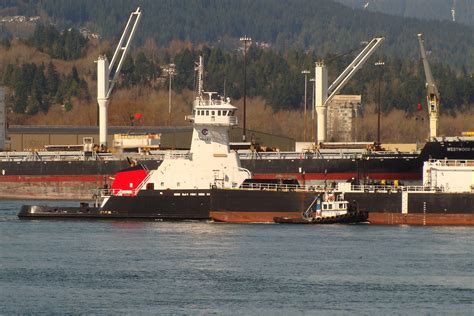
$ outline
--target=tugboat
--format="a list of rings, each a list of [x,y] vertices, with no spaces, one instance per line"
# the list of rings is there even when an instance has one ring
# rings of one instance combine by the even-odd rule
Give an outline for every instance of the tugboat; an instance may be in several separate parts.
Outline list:
[[[21,219],[54,218],[120,219],[182,220],[205,220],[210,218],[209,214],[211,194],[212,189],[226,189],[237,188],[247,179],[251,178],[251,172],[241,167],[237,153],[229,150],[229,129],[238,124],[235,114],[237,108],[232,105],[229,98],[214,99],[216,92],[203,92],[203,60],[200,56],[198,72],[198,95],[193,105],[193,114],[186,116],[186,120],[193,123],[193,134],[190,152],[185,154],[169,152],[155,170],[149,170],[143,165],[134,166],[117,173],[110,189],[97,190],[95,203],[91,206],[82,202],[80,207],[56,207],[24,205],[18,215]]]
[[[301,218],[283,217],[274,217],[274,223],[299,224],[324,224],[347,223],[353,223],[366,222],[368,217],[367,212],[361,212],[357,210],[357,204],[354,202],[349,203],[344,197],[342,193],[338,194],[326,192],[316,194],[313,201],[309,206],[302,214]]]

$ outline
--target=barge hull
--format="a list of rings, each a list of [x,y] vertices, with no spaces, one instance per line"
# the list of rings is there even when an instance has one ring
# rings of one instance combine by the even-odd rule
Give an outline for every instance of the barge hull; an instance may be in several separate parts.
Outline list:
[[[350,192],[343,195],[348,202],[355,202],[359,211],[368,213],[368,220],[371,224],[390,225],[474,225],[474,193],[447,193],[431,192],[427,193],[411,192]],[[301,218],[302,213],[314,199],[316,192],[289,192],[246,190],[214,190],[211,196],[211,206],[210,216],[214,221],[235,222],[259,222],[272,223],[274,217]]]

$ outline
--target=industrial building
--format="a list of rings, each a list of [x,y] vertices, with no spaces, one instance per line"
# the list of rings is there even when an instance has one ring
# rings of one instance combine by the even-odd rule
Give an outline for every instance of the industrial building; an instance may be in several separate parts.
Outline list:
[[[44,150],[45,146],[56,145],[83,145],[84,138],[91,137],[96,145],[99,141],[99,127],[95,126],[23,126],[15,125],[9,127],[7,131],[8,139],[5,150],[18,151]],[[189,149],[191,144],[192,130],[192,126],[176,127],[131,126],[109,126],[107,143],[113,144],[114,134],[161,134],[161,147],[169,149]],[[247,139],[253,143],[283,151],[295,151],[295,140],[288,137],[272,135],[247,129]],[[235,128],[230,131],[230,138],[231,142],[240,142],[242,138],[242,128]]]

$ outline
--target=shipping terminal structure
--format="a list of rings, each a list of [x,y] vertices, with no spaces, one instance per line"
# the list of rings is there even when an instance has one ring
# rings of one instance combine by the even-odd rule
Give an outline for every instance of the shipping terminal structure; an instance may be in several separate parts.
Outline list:
[[[361,184],[375,182],[421,185],[423,177],[423,163],[431,159],[470,160],[474,159],[474,137],[437,137],[437,123],[439,104],[439,94],[430,71],[421,35],[419,35],[420,44],[427,80],[427,96],[430,112],[430,138],[419,151],[387,151],[380,148],[373,143],[326,143],[326,118],[329,101],[338,93],[383,41],[383,37],[372,39],[362,51],[331,85],[327,85],[327,70],[322,60],[315,65],[316,83],[316,110],[318,114],[318,146],[303,152],[272,152],[244,151],[238,153],[241,166],[251,172],[253,178],[263,181],[297,181],[303,185],[322,187],[329,183],[350,181]],[[156,169],[169,154],[169,150],[151,150],[147,155],[115,154],[94,150],[94,140],[88,140],[79,151],[64,151],[0,152],[0,198],[35,199],[92,199],[92,190],[101,187],[109,187],[116,173],[130,166],[130,162],[140,163],[150,170]],[[141,16],[141,12],[138,8],[131,15],[110,64],[105,56],[100,56],[97,63],[98,83],[98,99],[100,119],[100,147],[107,148],[107,112],[110,96]],[[5,111],[0,106],[0,138],[5,139]],[[187,152],[177,151],[174,154],[184,154]]]
[[[320,194],[344,195],[345,200],[367,215],[367,220],[373,224],[457,225],[474,225],[474,161],[431,160],[425,163],[423,174],[424,184],[419,186],[375,185],[357,185],[349,183],[341,183],[336,187],[319,187],[303,185],[297,181],[267,180],[256,179],[248,169],[242,167],[239,157],[229,146],[229,129],[237,124],[236,108],[230,103],[230,99],[214,98],[215,92],[204,92],[202,82],[203,62],[201,57],[199,65],[199,75],[198,96],[194,102],[193,113],[185,118],[193,124],[192,149],[184,155],[170,151],[157,168],[149,169],[141,163],[117,173],[110,188],[97,190],[95,204],[83,203],[78,207],[55,207],[36,205],[24,205],[18,215],[22,219],[64,219],[209,220],[217,222],[248,223],[272,223],[277,216],[298,220]]]

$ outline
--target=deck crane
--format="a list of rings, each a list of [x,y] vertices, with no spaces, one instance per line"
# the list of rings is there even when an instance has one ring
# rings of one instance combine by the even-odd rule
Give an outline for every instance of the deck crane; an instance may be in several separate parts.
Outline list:
[[[110,63],[105,55],[98,56],[97,65],[97,99],[99,107],[99,137],[101,149],[107,149],[107,110],[111,93],[114,87],[133,38],[142,13],[138,7],[130,16],[121,37]],[[117,61],[118,61],[116,68],[114,68]],[[112,78],[109,77],[113,74]]]
[[[437,137],[438,123],[440,96],[439,92],[431,72],[430,66],[428,62],[424,45],[424,41],[423,34],[417,34],[420,47],[421,56],[423,63],[426,78],[427,96],[427,101],[429,113],[430,127],[430,132],[429,134],[430,138]]]
[[[340,91],[380,45],[383,41],[385,37],[379,37],[377,38],[373,38],[364,48],[359,54],[328,88],[327,70],[324,61],[316,62],[315,70],[316,86],[315,106],[317,114],[317,142],[322,142],[326,141],[327,115],[327,107],[335,95],[339,93]]]

